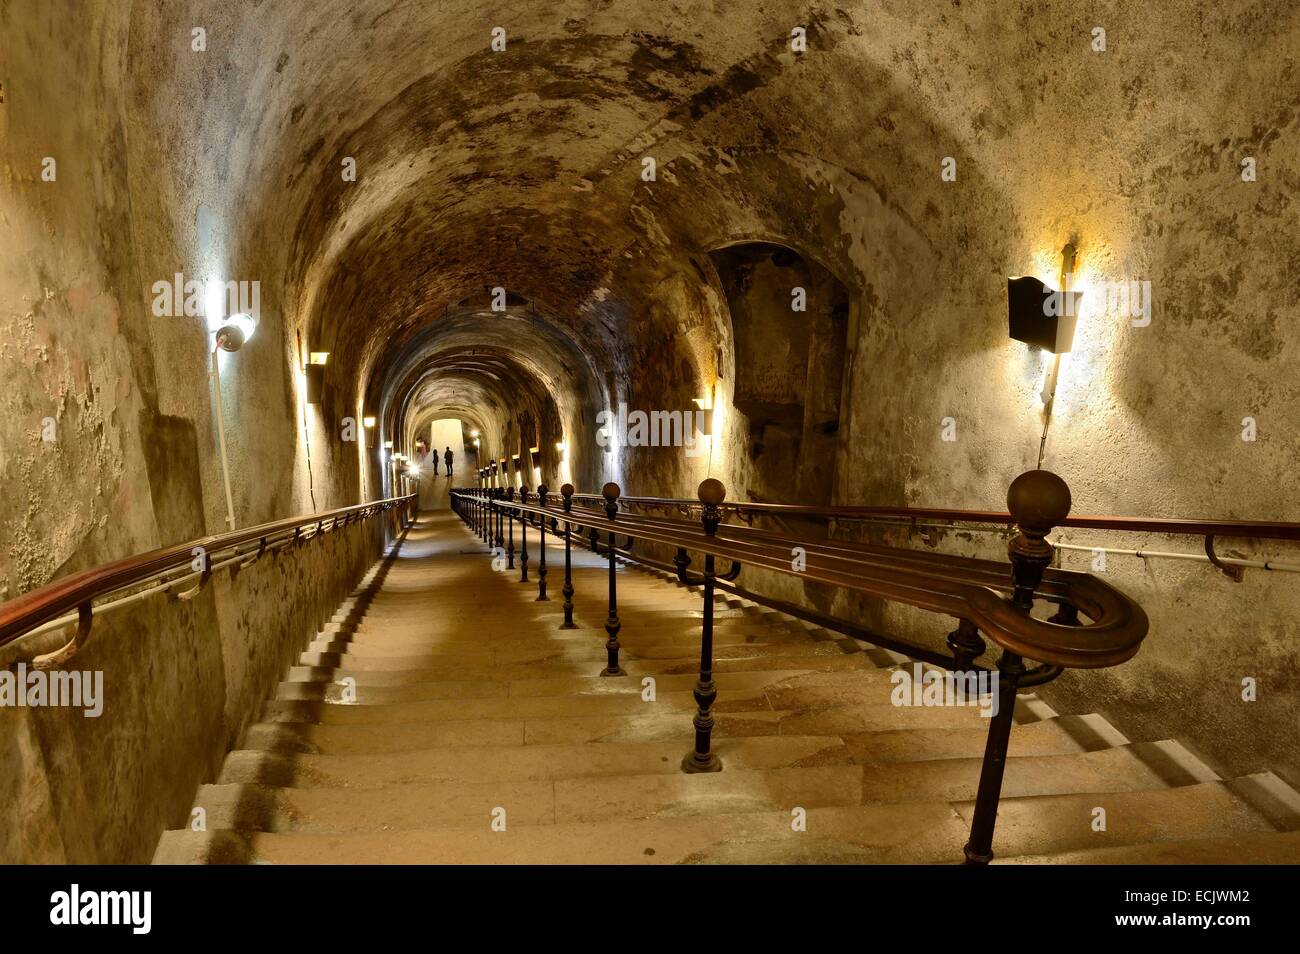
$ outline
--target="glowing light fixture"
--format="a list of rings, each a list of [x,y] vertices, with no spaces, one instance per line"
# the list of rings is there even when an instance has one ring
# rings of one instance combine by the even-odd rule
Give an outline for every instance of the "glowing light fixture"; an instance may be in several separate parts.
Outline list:
[[[324,370],[329,358],[329,352],[310,352],[308,362],[305,369],[306,383],[306,399],[308,404],[320,404],[324,380]]]
[[[1008,305],[1010,337],[1054,353],[1054,359],[1043,384],[1043,427],[1040,439],[1038,458],[1039,470],[1043,466],[1063,354],[1071,351],[1083,292],[1072,290],[1078,249],[1072,239],[1062,249],[1059,282],[1063,290],[1055,293],[1042,281],[1034,277],[1008,278]]]
[[[1036,277],[1008,277],[1008,310],[1009,332],[1011,338],[1058,355],[1071,352],[1083,292],[1069,290],[1055,291]]]
[[[227,317],[216,333],[216,344],[221,349],[230,352],[238,351],[246,342],[252,338],[256,327],[256,321],[251,315],[243,313],[236,313]]]
[[[703,435],[711,437],[714,430],[714,413],[705,413],[702,415],[697,415],[701,425],[700,430]],[[710,403],[710,398],[706,397],[692,398],[692,400],[701,411],[711,412]]]
[[[365,416],[363,419],[363,426],[368,429],[374,427],[376,423],[376,418],[372,416]]]
[[[223,412],[218,351],[237,352],[254,334],[256,321],[250,314],[237,313],[229,316],[216,332],[214,346],[211,353],[211,375],[214,387],[214,399],[218,431],[218,439],[225,497],[227,506],[227,523],[230,530],[235,530],[235,522]]]

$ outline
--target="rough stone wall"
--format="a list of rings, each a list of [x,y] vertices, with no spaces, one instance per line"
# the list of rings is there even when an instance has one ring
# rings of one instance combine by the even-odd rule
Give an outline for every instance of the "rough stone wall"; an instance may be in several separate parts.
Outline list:
[[[71,38],[61,58],[51,58],[48,50],[60,24],[58,8],[7,5],[0,10],[4,70],[0,108],[0,246],[6,251],[0,258],[0,486],[0,600],[11,598],[58,575],[158,542],[148,476],[155,451],[143,440],[148,433],[184,460],[195,454],[193,432],[158,419],[151,402],[155,371],[146,324],[126,300],[136,276],[129,246],[130,203],[117,74],[124,55],[122,17],[107,10],[91,16],[85,34]]]
[[[159,596],[95,619],[90,640],[65,669],[103,672],[102,715],[90,718],[74,707],[0,709],[0,759],[7,768],[0,780],[0,796],[9,808],[0,814],[0,863],[148,863],[162,830],[187,825],[197,786],[216,779],[227,751],[235,747],[295,658],[362,576],[380,544],[385,516],[335,531],[295,549],[265,557],[234,575],[220,570],[201,594],[186,603]],[[0,650],[0,666],[14,662],[15,645]]]
[[[719,139],[775,113],[788,119],[780,146],[769,151],[726,150],[726,166],[683,157],[676,182],[715,199],[686,225],[686,210],[655,209],[660,229],[674,216],[706,249],[739,239],[780,241],[826,264],[857,290],[850,396],[841,425],[839,503],[997,508],[1015,474],[1034,466],[1042,423],[1039,390],[1048,361],[1006,338],[1005,277],[1028,272],[1055,281],[1062,245],[1078,242],[1080,284],[1089,293],[1074,352],[1066,357],[1044,463],[1071,482],[1076,512],[1290,520],[1298,413],[1296,299],[1285,286],[1298,233],[1293,203],[1300,80],[1294,62],[1296,12],[1285,4],[1257,4],[1248,12],[1189,2],[1164,9],[1111,6],[1092,11],[1042,4],[918,11],[915,5],[886,4],[881,15],[854,14],[828,30],[830,51],[754,91],[708,130]],[[1104,710],[1137,737],[1179,736],[1226,772],[1272,769],[1300,779],[1300,754],[1290,727],[1300,700],[1294,668],[1300,592],[1286,575],[1255,573],[1236,586],[1207,566],[1111,558],[1106,577],[1144,603],[1153,632],[1138,659],[1111,671],[1069,675],[1046,693],[1065,708]],[[1106,282],[1150,281],[1153,320],[1144,328],[1103,302]],[[806,127],[789,114],[790,104],[814,102],[850,74],[861,84],[852,108],[823,110]],[[1060,539],[1116,546],[1199,551],[1200,539],[1140,540],[1121,534],[1077,533]],[[949,622],[863,610],[865,619],[940,642]],[[745,470],[746,436],[732,432],[723,437],[728,457],[717,473],[730,487]],[[1231,552],[1295,559],[1294,546],[1228,546]],[[1108,27],[1108,53],[1092,52],[1089,31],[1098,23]],[[1259,703],[1241,701],[1241,680],[1252,675],[1262,684]],[[1241,161],[1248,156],[1269,173],[1243,183]],[[940,179],[943,157],[956,158],[956,182]],[[1245,417],[1258,421],[1258,440],[1241,440]],[[647,467],[626,482],[636,488],[655,481]],[[957,441],[941,440],[946,417],[955,419]],[[693,493],[684,478],[662,492]],[[1187,29],[1165,29],[1169,16]]]
[[[262,248],[219,250],[211,212],[229,201],[231,182],[211,168],[221,144],[211,141],[208,163],[177,164],[173,123],[204,125],[185,104],[154,99],[149,83],[188,39],[188,31],[156,50],[130,33],[131,5],[52,2],[0,5],[0,345],[0,601],[77,570],[226,528],[208,369],[209,337],[199,318],[153,317],[151,284],[181,271],[201,279],[207,256],[229,255],[229,276],[263,280],[263,322],[245,350],[223,358],[222,374],[237,522],[244,526],[313,509],[304,446],[304,419],[280,318],[273,256]],[[69,709],[0,709],[0,750],[6,811],[0,814],[0,861],[147,862],[161,829],[183,823],[197,784],[210,780],[305,638],[345,595],[378,552],[379,538],[355,527],[300,554],[262,562],[232,582],[219,577],[204,596],[186,605],[158,600],[96,621],[93,638],[74,665],[103,671],[107,701],[98,720]],[[356,501],[356,464],[339,441],[340,457],[317,456],[315,500],[321,509]],[[45,156],[55,160],[53,180],[42,179]],[[332,441],[317,423],[317,451]]]

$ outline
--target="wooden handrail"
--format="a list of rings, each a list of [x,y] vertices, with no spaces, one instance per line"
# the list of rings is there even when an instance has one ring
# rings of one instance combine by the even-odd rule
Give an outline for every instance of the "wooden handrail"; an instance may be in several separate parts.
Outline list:
[[[139,554],[62,577],[0,605],[0,647],[49,621],[90,603],[94,600],[142,583],[161,574],[191,565],[196,547],[208,555],[262,539],[347,518],[357,519],[414,502],[414,494],[285,519],[205,537]]]
[[[623,557],[663,567],[663,563],[631,550],[640,541],[676,548],[673,564],[679,582],[702,590],[699,676],[695,685],[694,746],[681,763],[685,773],[720,771],[723,766],[711,744],[718,687],[714,680],[713,599],[719,585],[730,592],[743,567],[753,567],[862,593],[956,618],[959,628],[948,636],[951,660],[925,649],[920,655],[956,673],[985,678],[983,693],[995,700],[965,854],[968,864],[987,864],[992,858],[992,843],[1018,689],[1054,679],[1064,668],[1098,668],[1119,664],[1136,654],[1150,627],[1142,608],[1117,589],[1091,574],[1049,567],[1055,551],[1046,537],[1068,517],[1071,500],[1065,481],[1048,471],[1036,470],[1019,475],[1008,489],[1007,513],[985,515],[1016,529],[1007,546],[1009,563],[834,539],[805,539],[778,531],[722,522],[726,487],[711,477],[699,484],[698,502],[654,498],[631,498],[700,518],[696,521],[619,510],[621,488],[611,481],[602,488],[598,507],[575,507],[575,489],[566,483],[560,490],[562,506],[552,505],[547,487],[537,491],[489,488],[453,490],[452,506],[498,557],[501,552],[503,519],[508,531],[507,565],[513,567],[515,522],[521,533],[521,583],[528,582],[527,532],[530,525],[540,531],[539,600],[545,600],[545,536],[548,525],[563,538],[565,558],[565,628],[572,628],[571,543],[576,531],[589,534],[592,548],[608,560],[607,664],[601,677],[626,676],[619,663],[621,622],[617,610],[617,561]],[[996,671],[975,666],[986,650],[985,634],[1002,648]],[[1056,603],[1057,612],[1047,621],[1033,616],[1036,599]],[[827,508],[790,507],[785,513],[825,513]],[[691,571],[691,552],[703,555],[701,571]],[[824,616],[818,626],[837,622]],[[718,558],[731,563],[720,571]],[[753,509],[740,503],[732,511]]]
[[[670,547],[678,547],[754,567],[860,592],[969,621],[1004,648],[1040,662],[1070,668],[1100,668],[1116,665],[1135,655],[1149,627],[1142,608],[1107,582],[1077,570],[1047,569],[1033,593],[1036,597],[1072,605],[1090,621],[1067,625],[1039,620],[1017,610],[1007,598],[1013,589],[1012,564],[892,547],[834,542],[833,549],[824,542],[774,536],[764,541],[734,535],[726,524],[710,535],[693,522],[663,518],[648,520],[625,512],[612,521],[597,511],[579,507],[566,514],[561,508],[517,501],[503,504],[513,509]],[[796,571],[791,566],[791,549],[797,545],[805,550],[806,567]]]
[[[1300,540],[1300,523],[1273,521],[1092,515],[1067,516],[1056,526],[1120,531],[1220,537],[1246,537],[1262,539]],[[935,508],[863,506],[819,507],[787,504],[744,502],[726,502],[719,506],[723,512],[741,515],[748,513],[791,518],[858,520],[887,517],[1012,526],[1015,521],[1010,512]],[[619,498],[622,504],[669,508],[700,508],[700,502],[684,498],[672,498],[627,496]],[[575,493],[574,500],[599,502],[599,494]]]

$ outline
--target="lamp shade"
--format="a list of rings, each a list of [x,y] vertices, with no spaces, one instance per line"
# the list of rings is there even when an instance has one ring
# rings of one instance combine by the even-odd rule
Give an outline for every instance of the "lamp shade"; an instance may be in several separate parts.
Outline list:
[[[1082,292],[1056,292],[1035,277],[1013,277],[1008,279],[1008,316],[1010,337],[1057,354],[1068,353],[1072,348]]]
[[[306,387],[306,400],[308,404],[320,404],[324,382],[325,364],[308,364],[305,369]]]

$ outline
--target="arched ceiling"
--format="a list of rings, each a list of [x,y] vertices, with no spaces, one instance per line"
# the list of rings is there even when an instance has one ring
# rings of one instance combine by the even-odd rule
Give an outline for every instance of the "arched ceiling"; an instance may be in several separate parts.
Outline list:
[[[280,293],[272,308],[291,361],[302,351],[330,351],[332,380],[400,437],[417,418],[454,410],[505,440],[508,415],[526,405],[535,421],[551,406],[564,436],[591,443],[595,411],[620,393],[676,405],[709,389],[729,362],[729,316],[707,253],[720,245],[756,237],[784,242],[824,262],[850,285],[861,282],[860,254],[840,225],[847,193],[880,207],[879,228],[904,267],[933,268],[939,253],[921,227],[933,153],[944,132],[910,90],[905,70],[873,61],[861,41],[868,12],[807,4],[666,5],[637,2],[483,3],[473,0],[427,3],[349,0],[239,7],[202,0],[179,12],[137,3],[129,43],[136,62],[161,61],[134,78],[136,107],[160,129],[157,143],[134,143],[138,151],[217,182],[208,214],[226,227],[230,272],[251,261]],[[209,49],[198,71],[186,44],[195,23],[207,29]],[[808,53],[794,54],[789,39],[793,26],[807,29]],[[488,308],[497,287],[514,303],[505,315]],[[491,48],[495,27],[505,29],[505,51]],[[185,172],[159,192],[190,188]],[[497,372],[471,359],[491,353]],[[959,141],[944,148],[963,157]]]
[[[710,117],[797,65],[787,46],[792,24],[807,24],[813,46],[829,50],[845,32],[827,29],[818,8],[776,10],[756,5],[742,17],[638,3],[516,4],[330,1],[310,5],[264,4],[236,12],[218,3],[199,3],[183,14],[147,8],[130,40],[136,56],[161,50],[174,56],[168,81],[138,86],[148,111],[174,109],[178,90],[190,82],[183,42],[194,23],[206,27],[211,60],[226,61],[215,90],[189,91],[203,105],[191,122],[170,116],[177,146],[218,165],[227,180],[245,184],[227,214],[246,223],[248,233],[278,248],[285,288],[284,313],[312,349],[337,355],[332,374],[350,375],[367,394],[388,386],[416,337],[434,346],[428,330],[498,286],[533,303],[536,314],[565,333],[582,355],[583,373],[613,369],[626,360],[623,321],[642,289],[627,286],[628,258],[644,267],[648,246],[656,246],[654,269],[637,268],[643,283],[685,272],[701,283],[697,241],[679,241],[681,225],[657,221],[651,185],[691,192],[671,200],[711,232],[728,203],[703,180],[697,190],[674,173],[674,159],[701,167],[700,154],[724,176],[728,160],[710,140]],[[777,139],[768,123],[735,123],[729,146],[770,151]],[[641,181],[645,154],[659,162],[658,183]],[[492,29],[506,30],[506,50],[492,51]],[[355,182],[343,176],[344,159],[356,160]],[[205,128],[225,134],[187,137]]]

